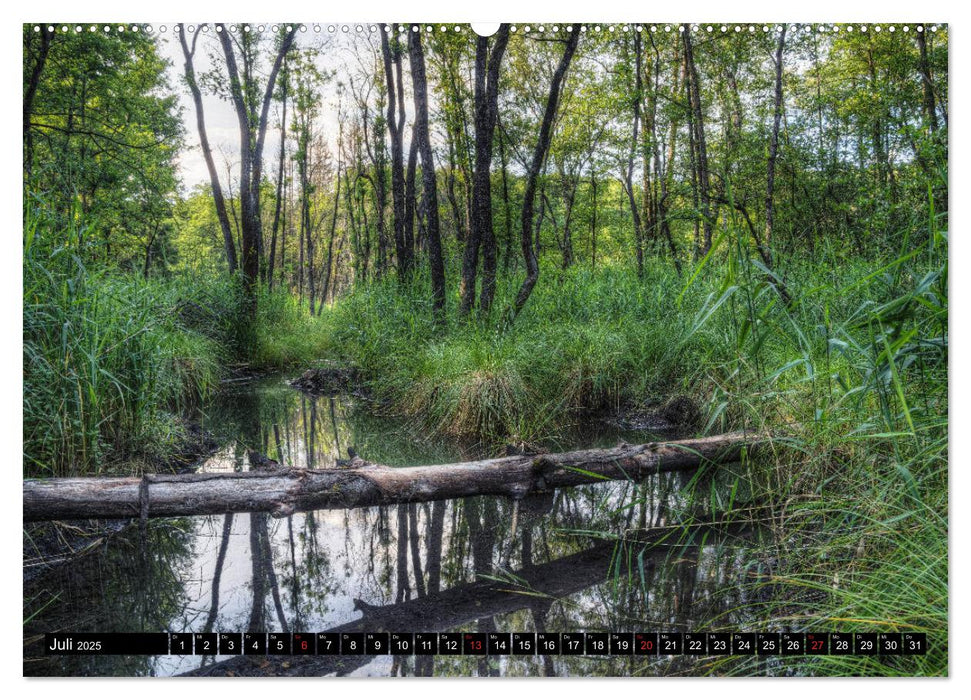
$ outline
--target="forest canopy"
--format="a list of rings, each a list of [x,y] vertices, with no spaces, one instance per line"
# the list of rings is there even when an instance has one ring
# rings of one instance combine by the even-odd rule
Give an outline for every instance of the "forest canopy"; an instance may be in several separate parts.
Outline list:
[[[27,196],[59,226],[83,220],[88,236],[85,258],[152,275],[221,269],[296,293],[312,314],[356,285],[387,276],[428,275],[439,308],[444,304],[445,285],[459,284],[459,314],[490,311],[496,278],[514,285],[545,270],[582,265],[631,265],[643,276],[646,258],[662,259],[680,271],[705,256],[725,227],[740,225],[766,265],[784,276],[788,263],[827,244],[862,257],[897,248],[899,231],[927,212],[931,198],[938,213],[946,211],[947,35],[944,27],[823,25],[610,25],[503,26],[492,38],[477,37],[467,26],[358,25],[346,33],[294,26],[207,25],[108,32],[24,25],[24,171]]]

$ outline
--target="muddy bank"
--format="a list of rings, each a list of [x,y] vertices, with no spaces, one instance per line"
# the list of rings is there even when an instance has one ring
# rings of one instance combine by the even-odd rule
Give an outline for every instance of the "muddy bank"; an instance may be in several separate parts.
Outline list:
[[[684,395],[677,395],[664,402],[626,407],[606,419],[608,422],[624,430],[648,431],[664,435],[670,433],[687,434],[698,430],[702,424],[702,410],[694,399]]]
[[[331,365],[306,370],[301,376],[289,382],[290,386],[309,395],[316,396],[328,396],[343,394],[361,395],[361,379],[357,369]]]

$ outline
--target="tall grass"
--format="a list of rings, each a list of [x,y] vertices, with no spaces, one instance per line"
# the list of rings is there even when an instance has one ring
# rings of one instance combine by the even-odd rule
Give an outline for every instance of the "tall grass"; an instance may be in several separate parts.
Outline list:
[[[820,248],[815,264],[788,264],[786,280],[793,304],[783,304],[777,289],[781,279],[758,263],[744,236],[729,228],[723,243],[724,262],[716,268],[722,280],[700,315],[709,329],[723,335],[721,345],[735,347],[734,358],[702,370],[714,390],[711,397],[711,423],[763,424],[782,439],[763,461],[766,478],[762,498],[786,504],[774,554],[780,564],[774,573],[750,585],[766,590],[756,615],[787,629],[811,631],[927,632],[929,654],[891,659],[853,656],[796,659],[786,664],[788,672],[829,675],[947,675],[948,612],[947,370],[948,366],[947,297],[947,236],[932,217],[930,226],[901,232],[899,250],[878,260],[846,261],[835,246]],[[715,672],[753,672],[750,662],[722,661],[711,666]],[[729,316],[729,323],[709,323],[716,315]]]
[[[185,435],[176,416],[194,406],[213,388],[218,379],[219,361],[235,323],[232,285],[229,281],[146,280],[85,264],[85,229],[55,230],[28,209],[23,248],[23,344],[24,476],[61,476],[97,473],[122,460],[157,459],[176,448]]]
[[[282,289],[269,290],[265,287],[260,290],[257,307],[257,320],[254,326],[252,346],[248,349],[247,360],[257,367],[279,370],[301,368],[320,363],[326,357],[322,353],[328,349],[328,337],[331,331],[326,324],[321,323],[317,316],[311,315],[306,305],[289,291]]]
[[[264,319],[261,339],[264,357],[289,362],[329,359],[358,367],[377,397],[394,411],[412,415],[432,432],[491,440],[550,438],[565,425],[605,409],[661,399],[675,392],[691,393],[705,404],[706,432],[748,426],[776,435],[772,447],[755,460],[750,497],[757,503],[780,503],[771,574],[743,583],[753,589],[753,615],[768,627],[813,631],[884,631],[928,633],[929,654],[891,659],[857,656],[790,659],[785,672],[811,674],[946,675],[948,618],[947,513],[948,241],[930,206],[930,225],[917,222],[897,235],[897,250],[875,250],[868,258],[848,257],[839,241],[817,241],[812,256],[777,253],[775,270],[767,269],[739,222],[726,221],[710,255],[680,280],[666,261],[650,262],[643,280],[621,267],[553,271],[551,265],[514,326],[499,331],[498,315],[510,302],[515,279],[500,285],[494,318],[456,321],[457,290],[450,293],[447,328],[433,326],[426,279],[404,288],[391,278],[361,287],[313,320],[284,299],[266,307],[286,321],[277,329]],[[759,672],[749,662],[732,659],[711,663],[713,672]]]
[[[309,341],[314,349],[309,358],[328,358],[356,366],[367,379],[374,394],[397,410],[415,417],[437,434],[471,437],[493,441],[515,437],[530,440],[552,437],[567,423],[588,418],[592,412],[663,397],[680,389],[712,352],[704,331],[685,343],[686,322],[701,304],[701,299],[677,300],[681,282],[667,264],[659,261],[648,268],[648,283],[624,268],[595,273],[580,267],[550,274],[536,290],[524,312],[511,328],[500,332],[496,321],[516,292],[513,282],[499,286],[493,319],[456,320],[457,294],[450,295],[449,324],[444,330],[434,326],[424,279],[404,289],[392,278],[361,287],[326,311],[315,325],[289,320],[282,334],[274,325],[263,336],[264,355],[284,355],[281,344],[299,348]]]

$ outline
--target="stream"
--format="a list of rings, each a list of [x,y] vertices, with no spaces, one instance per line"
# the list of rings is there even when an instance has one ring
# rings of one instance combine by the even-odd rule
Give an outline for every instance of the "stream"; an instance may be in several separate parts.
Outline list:
[[[614,482],[561,490],[515,504],[506,498],[478,497],[419,504],[299,513],[279,520],[261,513],[159,519],[126,525],[74,561],[24,578],[24,675],[167,676],[203,671],[232,658],[220,656],[41,656],[40,638],[44,632],[320,632],[368,627],[377,619],[401,632],[737,631],[771,627],[752,619],[749,582],[765,568],[758,534],[676,537],[660,549],[645,543],[617,544],[624,533],[679,524],[731,505],[744,499],[748,481],[744,467],[732,464],[705,475],[666,473],[637,484]],[[400,467],[475,459],[493,455],[455,441],[428,439],[410,422],[377,415],[369,403],[353,396],[308,397],[276,377],[226,387],[204,410],[203,427],[217,437],[219,449],[198,466],[202,472],[248,471],[250,449],[290,466],[326,469],[353,449],[370,461]],[[614,676],[703,673],[715,659],[689,656],[405,656],[279,658],[266,674],[380,676]],[[596,423],[585,431],[567,432],[543,447],[559,450],[651,441],[658,436]]]

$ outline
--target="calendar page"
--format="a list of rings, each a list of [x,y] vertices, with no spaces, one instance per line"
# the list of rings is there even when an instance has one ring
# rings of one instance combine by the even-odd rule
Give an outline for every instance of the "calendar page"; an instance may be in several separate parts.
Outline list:
[[[949,32],[946,22],[652,22],[645,6],[622,21],[596,22],[355,22],[29,22],[22,24],[23,676],[377,677],[948,676],[948,488]]]

